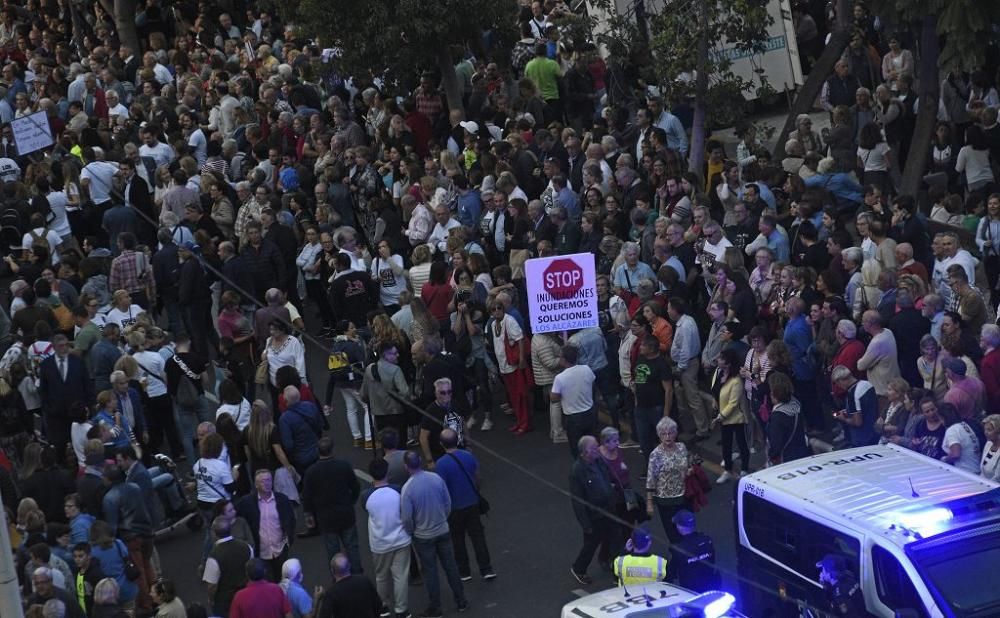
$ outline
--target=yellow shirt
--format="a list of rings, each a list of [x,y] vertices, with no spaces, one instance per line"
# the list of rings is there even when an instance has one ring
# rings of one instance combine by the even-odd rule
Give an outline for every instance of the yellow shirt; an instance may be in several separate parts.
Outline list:
[[[641,556],[628,554],[617,557],[612,565],[617,580],[625,586],[652,583],[664,580],[667,574],[667,560],[657,555]]]

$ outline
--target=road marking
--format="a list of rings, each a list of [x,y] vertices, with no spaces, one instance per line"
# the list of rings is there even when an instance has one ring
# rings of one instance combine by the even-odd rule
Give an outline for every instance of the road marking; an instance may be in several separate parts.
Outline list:
[[[581,598],[589,595],[590,593],[587,591],[583,589],[578,588],[571,591],[576,596]]]
[[[355,476],[364,481],[370,484],[373,483],[373,477],[366,472],[359,469],[354,469]]]

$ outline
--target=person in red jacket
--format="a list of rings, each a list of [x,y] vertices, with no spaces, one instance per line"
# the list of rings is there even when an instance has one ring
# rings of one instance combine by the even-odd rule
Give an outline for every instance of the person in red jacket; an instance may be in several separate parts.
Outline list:
[[[986,391],[985,403],[984,407],[987,414],[995,414],[1000,413],[1000,326],[993,324],[987,324],[982,327],[980,338],[980,345],[984,353],[980,366],[980,378],[984,383]]]
[[[849,320],[844,319],[839,321],[836,328],[836,337],[839,347],[832,359],[830,366],[834,367],[841,365],[848,368],[857,380],[866,379],[866,372],[858,369],[858,360],[865,354],[865,345],[860,341],[856,339],[857,331],[856,325]],[[836,401],[841,401],[847,393],[834,381],[831,385],[832,393]]]

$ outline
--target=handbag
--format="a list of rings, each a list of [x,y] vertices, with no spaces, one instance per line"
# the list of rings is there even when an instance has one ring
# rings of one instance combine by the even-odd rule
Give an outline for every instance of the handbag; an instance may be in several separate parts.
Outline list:
[[[447,453],[448,456],[455,460],[459,467],[462,471],[472,487],[478,499],[478,510],[481,515],[486,515],[489,513],[491,506],[487,499],[480,493],[477,486],[459,459],[453,453]]]
[[[114,541],[116,550],[123,563],[123,572],[126,578],[130,581],[134,581],[138,579],[140,575],[140,571],[138,567],[132,559],[128,551],[123,553],[121,549],[120,540],[117,539]]]
[[[260,385],[264,385],[268,383],[269,379],[269,366],[266,353],[266,351],[261,353],[261,358],[255,370],[254,383]]]

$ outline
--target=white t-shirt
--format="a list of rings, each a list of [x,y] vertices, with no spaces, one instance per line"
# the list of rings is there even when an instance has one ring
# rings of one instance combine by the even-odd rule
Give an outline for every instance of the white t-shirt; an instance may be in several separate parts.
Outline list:
[[[203,166],[207,158],[207,140],[203,131],[200,128],[193,131],[189,137],[188,144],[193,150],[194,155],[199,167]]]
[[[596,376],[590,367],[586,365],[576,365],[565,369],[556,375],[552,387],[552,393],[560,394],[563,413],[567,415],[586,412],[593,408],[594,404],[593,397],[593,386]]]
[[[96,204],[100,204],[110,200],[110,193],[112,189],[115,175],[118,173],[118,166],[106,161],[93,161],[85,166],[80,174],[81,180],[87,179],[91,200]]]
[[[55,265],[60,262],[58,248],[62,241],[62,237],[53,230],[47,230],[43,227],[39,228],[35,228],[31,231],[41,240],[43,236],[48,244],[52,264]],[[31,250],[34,240],[34,238],[30,232],[25,234],[22,239],[22,250]]]
[[[109,310],[106,315],[106,323],[117,323],[123,331],[129,326],[136,322],[136,317],[145,312],[139,305],[132,304],[127,310],[123,311],[115,307]]]
[[[133,353],[132,356],[139,364],[139,376],[147,378],[146,392],[148,396],[152,398],[161,396],[168,393],[167,387],[163,380],[166,377],[165,372],[165,362],[161,355],[155,352],[144,350],[145,351]]]
[[[46,197],[54,217],[50,224],[51,229],[61,237],[65,237],[71,234],[71,228],[67,216],[67,209],[69,205],[67,194],[63,191],[52,191]]]
[[[231,496],[224,486],[233,483],[230,465],[221,459],[208,459],[200,458],[194,465],[192,469],[197,484],[197,499],[202,502],[214,503],[223,498],[229,499]]]
[[[989,150],[977,150],[969,146],[964,146],[959,151],[956,162],[956,171],[960,173],[964,172],[969,186],[977,188],[982,184],[992,182],[994,179],[989,157]]]
[[[501,331],[499,335],[495,335],[495,322],[490,323],[488,328],[492,329],[494,350],[497,360],[499,368],[501,374],[509,374],[514,372],[518,368],[509,364],[506,359],[505,341],[509,340],[510,343],[515,344],[523,338],[523,332],[516,320],[511,315],[507,314],[503,318]],[[525,344],[524,354],[530,355],[530,348]],[[530,363],[530,356],[525,360]]]
[[[149,146],[146,144],[141,145],[139,149],[139,153],[141,157],[153,157],[157,167],[166,166],[172,161],[175,155],[173,148],[168,144],[161,142],[157,142],[155,146]]]
[[[217,411],[216,418],[225,413],[229,414],[233,419],[238,428],[242,431],[248,425],[250,420],[251,404],[244,398],[239,404],[221,404]]]
[[[399,301],[399,294],[406,289],[406,281],[403,275],[403,259],[398,255],[391,255],[387,261],[380,256],[374,258],[370,267],[370,273],[373,279],[379,283],[380,295],[380,301],[383,306],[396,305]],[[400,268],[400,274],[396,275],[390,267],[390,262]]]
[[[889,165],[886,155],[890,150],[888,144],[884,142],[880,142],[872,149],[858,148],[857,154],[863,163],[864,167],[864,171],[888,171]]]
[[[364,503],[364,507],[368,514],[368,527],[370,548],[373,553],[384,554],[405,547],[411,543],[411,538],[402,525],[400,514],[401,495],[397,489],[390,487],[384,486],[377,488],[373,488]]]
[[[980,462],[981,448],[975,435],[965,422],[960,421],[947,428],[942,445],[943,450],[948,453],[952,445],[957,444],[961,445],[961,456],[953,463],[956,467],[975,474],[980,474]]]

